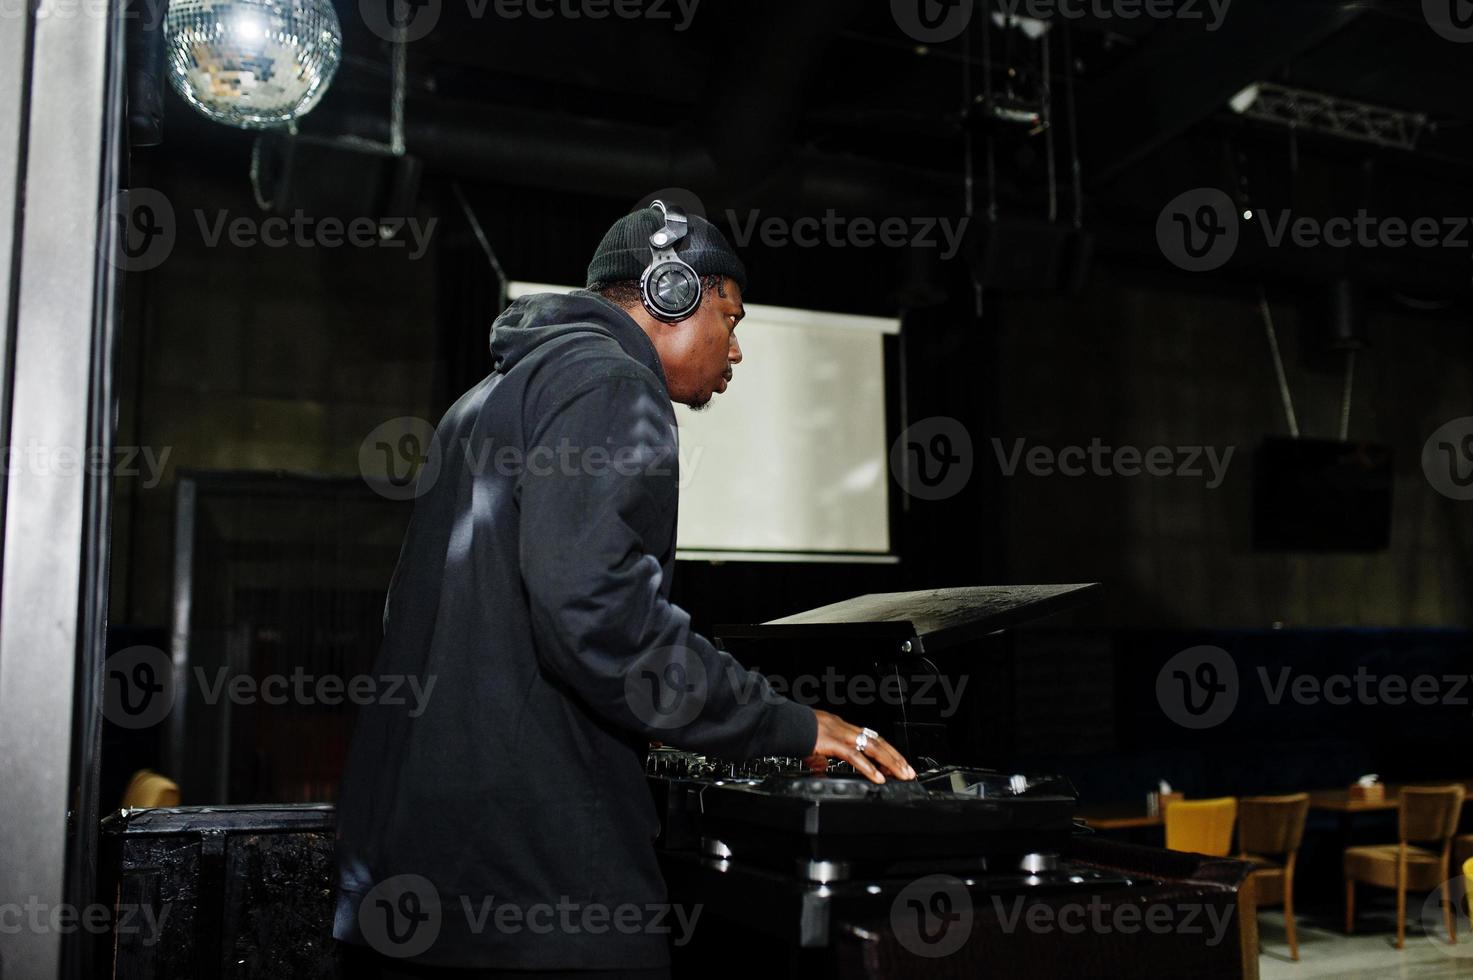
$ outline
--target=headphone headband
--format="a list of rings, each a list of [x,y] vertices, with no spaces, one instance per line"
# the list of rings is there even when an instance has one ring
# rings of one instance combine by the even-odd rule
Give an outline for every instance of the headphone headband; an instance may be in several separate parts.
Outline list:
[[[653,249],[674,248],[676,244],[687,236],[689,223],[686,215],[680,207],[666,205],[663,201],[652,201],[651,208],[659,211],[663,220],[663,226],[655,231],[650,238],[650,244]]]

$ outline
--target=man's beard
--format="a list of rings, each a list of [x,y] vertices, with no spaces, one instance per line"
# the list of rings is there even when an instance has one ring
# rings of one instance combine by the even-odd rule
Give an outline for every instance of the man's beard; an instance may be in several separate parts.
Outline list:
[[[713,399],[713,395],[707,395],[703,400],[696,402],[689,402],[685,404],[692,412],[700,412],[706,410],[711,406]]]

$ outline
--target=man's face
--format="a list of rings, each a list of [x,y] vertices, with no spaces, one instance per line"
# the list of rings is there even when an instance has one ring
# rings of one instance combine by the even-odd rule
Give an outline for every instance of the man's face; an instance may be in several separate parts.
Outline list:
[[[672,400],[698,410],[708,405],[714,395],[724,391],[732,377],[732,367],[741,362],[742,354],[736,335],[736,326],[745,315],[740,287],[731,278],[725,278],[718,288],[706,290],[700,307],[688,319],[672,324],[660,324],[653,338],[664,368]]]

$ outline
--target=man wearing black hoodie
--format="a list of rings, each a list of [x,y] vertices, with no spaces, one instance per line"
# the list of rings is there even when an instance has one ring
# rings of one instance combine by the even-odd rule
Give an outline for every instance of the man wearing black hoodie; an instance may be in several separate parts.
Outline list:
[[[733,758],[769,755],[842,758],[875,781],[915,776],[903,758],[875,734],[776,695],[761,675],[747,672],[690,627],[688,614],[670,603],[678,492],[676,402],[700,408],[725,389],[742,357],[735,331],[743,315],[744,267],[717,228],[693,214],[674,252],[701,278],[699,307],[677,322],[649,303],[639,285],[667,219],[648,208],[624,217],[607,233],[590,266],[587,291],[519,298],[492,325],[494,372],[456,402],[441,422],[418,484],[415,510],[390,587],[377,674],[415,677],[436,687],[424,705],[374,704],[363,708],[345,772],[338,812],[339,897],[335,931],[358,975],[435,976],[666,976],[669,932],[682,920],[669,909],[651,843],[658,823],[644,775],[643,757],[650,740]]]

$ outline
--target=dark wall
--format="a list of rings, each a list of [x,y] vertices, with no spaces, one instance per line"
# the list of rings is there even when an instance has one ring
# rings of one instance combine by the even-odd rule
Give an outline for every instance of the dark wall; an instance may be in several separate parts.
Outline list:
[[[1100,580],[1109,588],[1096,613],[1100,624],[1256,626],[1271,624],[1463,624],[1470,616],[1468,555],[1473,511],[1436,494],[1419,474],[1420,446],[1432,429],[1473,405],[1473,360],[1463,315],[1413,313],[1374,298],[1367,327],[1373,346],[1358,357],[1351,435],[1388,444],[1397,454],[1392,547],[1381,553],[1316,556],[1254,553],[1249,546],[1251,453],[1263,435],[1285,431],[1252,288],[1147,270],[1105,254],[1077,295],[989,292],[979,318],[963,257],[931,267],[932,284],[947,294],[942,304],[905,312],[904,346],[891,352],[898,406],[892,426],[941,415],[963,424],[974,442],[974,475],[960,493],[936,502],[897,495],[894,539],[901,566],[684,566],[676,594],[702,624],[777,615],[862,591],[968,583]],[[120,442],[170,450],[162,483],[120,480],[115,525],[114,620],[166,622],[170,596],[173,471],[178,466],[357,475],[362,438],[384,419],[412,415],[433,421],[489,368],[486,340],[499,286],[449,183],[430,174],[417,211],[439,220],[428,253],[417,262],[394,250],[207,247],[191,210],[257,215],[248,180],[250,137],[226,133],[212,150],[165,147],[137,164],[133,183],[165,190],[175,204],[180,235],[167,262],[128,279],[129,311],[121,347]],[[468,184],[463,190],[509,278],[581,283],[588,254],[606,226],[635,202]],[[902,313],[901,288],[915,256],[902,249],[771,248],[755,241],[745,252],[758,302],[887,315]],[[992,439],[1009,452],[1019,437],[1029,446],[1209,446],[1234,452],[1221,487],[1208,490],[1201,478],[1005,476]],[[1305,434],[1331,435],[1336,424],[1341,378],[1306,366],[1297,295],[1275,289],[1273,310]],[[305,166],[292,203],[311,212],[370,213],[374,174],[360,156],[334,151]],[[710,201],[707,208],[722,221],[724,202]]]
[[[1256,552],[1252,546],[1253,453],[1265,436],[1288,434],[1255,288],[1247,286],[1210,289],[1193,280],[1104,265],[1079,295],[1009,299],[993,324],[998,334],[997,422],[978,452],[978,466],[999,470],[995,436],[1008,454],[1022,438],[1028,447],[1088,446],[1095,439],[1109,447],[1214,447],[1221,458],[1233,451],[1219,486],[1210,488],[1210,464],[1199,462],[1203,475],[1036,476],[1023,469],[1001,483],[1001,526],[1009,578],[1018,582],[1094,579],[1109,585],[1107,623],[1146,626],[1424,626],[1473,624],[1473,508],[1437,493],[1421,470],[1422,445],[1439,425],[1468,414],[1473,403],[1473,347],[1465,318],[1412,313],[1383,300],[1370,302],[1366,323],[1367,348],[1356,355],[1349,438],[1383,444],[1395,454],[1390,548],[1371,552]],[[1302,435],[1334,439],[1339,423],[1343,377],[1338,361],[1318,356],[1315,294],[1277,291],[1268,294]]]
[[[233,245],[227,235],[212,245],[199,223],[212,230],[220,219],[261,218],[248,178],[249,142],[243,139],[233,153],[184,155],[177,146],[136,163],[133,184],[165,193],[173,208],[176,244],[156,267],[130,274],[118,359],[118,445],[144,447],[165,464],[161,474],[120,475],[115,498],[111,618],[114,622],[168,624],[172,595],[175,473],[181,468],[270,471],[346,476],[359,476],[359,448],[376,425],[398,416],[440,417],[445,359],[439,345],[434,249],[416,261],[406,249]],[[321,218],[343,209],[336,201],[307,213]],[[339,168],[330,178],[344,184],[351,176]]]

